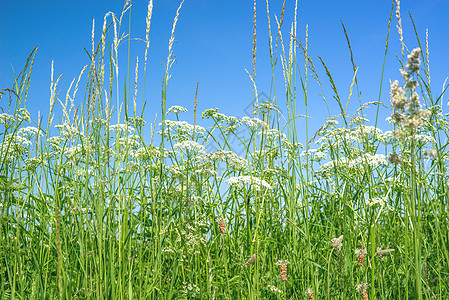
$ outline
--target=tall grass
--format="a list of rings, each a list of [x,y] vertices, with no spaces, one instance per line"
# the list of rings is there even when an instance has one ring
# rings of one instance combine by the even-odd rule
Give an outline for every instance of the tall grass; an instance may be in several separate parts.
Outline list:
[[[0,177],[1,196],[0,273],[0,291],[2,299],[354,299],[446,299],[449,294],[449,245],[447,159],[448,118],[443,111],[443,94],[431,94],[428,39],[423,46],[417,34],[418,48],[410,51],[403,42],[399,3],[394,1],[387,29],[385,52],[386,57],[395,4],[402,50],[398,60],[402,70],[391,84],[390,104],[380,92],[378,101],[361,104],[355,112],[349,112],[348,102],[354,89],[358,90],[357,69],[352,59],[354,74],[346,104],[323,58],[319,57],[326,79],[322,80],[309,53],[307,30],[303,44],[296,31],[296,11],[287,36],[283,36],[285,2],[275,26],[266,0],[272,73],[271,102],[258,101],[256,81],[256,11],[254,6],[253,71],[249,76],[254,88],[253,117],[228,117],[215,109],[207,109],[197,121],[198,85],[194,99],[194,125],[181,120],[187,109],[180,106],[166,107],[176,25],[181,12],[182,1],[175,15],[161,91],[161,115],[154,118],[149,139],[144,133],[145,79],[153,3],[149,1],[146,28],[142,103],[138,98],[138,58],[136,64],[133,85],[130,70],[130,36],[122,33],[122,22],[127,13],[131,19],[131,3],[127,1],[120,16],[110,13],[105,16],[100,39],[95,41],[93,24],[91,60],[66,92],[65,98],[59,94],[52,66],[50,112],[46,123],[41,115],[33,119],[26,109],[27,93],[37,48],[33,50],[11,88],[2,90]],[[316,133],[308,133],[309,80],[314,80],[325,92],[328,82],[340,110],[330,117]],[[378,113],[373,127],[366,118],[365,110],[385,104],[392,107],[390,121],[393,131],[382,132],[377,126],[382,123]],[[128,41],[128,67],[124,88],[119,78],[119,46]],[[80,84],[85,84],[84,98],[80,106],[75,105]],[[287,103],[286,121],[281,116],[278,103]],[[280,68],[284,85],[280,88],[274,76]],[[297,119],[306,119],[306,131],[297,129]],[[231,144],[245,149],[241,157],[231,150]],[[304,101],[306,112],[297,112],[297,100]],[[215,150],[205,151],[211,144]]]

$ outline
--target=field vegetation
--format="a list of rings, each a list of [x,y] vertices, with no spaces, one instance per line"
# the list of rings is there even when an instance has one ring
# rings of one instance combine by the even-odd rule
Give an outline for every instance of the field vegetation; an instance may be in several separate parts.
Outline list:
[[[2,299],[447,299],[449,295],[449,198],[447,164],[448,116],[443,110],[444,90],[438,94],[431,92],[428,41],[416,37],[416,47],[408,48],[402,36],[399,1],[393,1],[385,47],[392,35],[399,36],[403,48],[399,50],[397,79],[390,82],[390,95],[379,95],[378,101],[363,103],[358,88],[356,66],[348,98],[357,97],[361,106],[352,112],[335,86],[333,78],[324,61],[308,56],[307,31],[303,40],[296,35],[296,16],[288,35],[282,35],[284,9],[279,18],[273,18],[266,3],[273,77],[269,102],[259,100],[255,78],[256,38],[254,33],[253,68],[247,75],[254,91],[252,116],[240,118],[223,115],[216,107],[197,113],[198,96],[192,94],[193,124],[183,121],[188,110],[182,106],[166,107],[170,69],[174,61],[173,47],[175,30],[182,8],[182,2],[174,19],[161,91],[160,113],[149,120],[144,116],[145,86],[138,86],[138,76],[145,78],[153,4],[149,1],[146,36],[141,39],[143,56],[124,83],[118,79],[119,46],[128,44],[129,36],[122,33],[122,20],[127,17],[131,3],[127,0],[121,14],[107,14],[102,25],[102,35],[96,40],[92,34],[91,64],[84,67],[65,94],[58,91],[58,77],[51,72],[50,115],[33,117],[27,110],[27,95],[37,48],[33,50],[11,87],[1,89],[0,140],[0,189],[1,193],[0,254],[0,294]],[[298,129],[296,120],[308,117],[308,89],[308,82],[313,80],[323,88],[330,87],[340,109],[316,132]],[[392,109],[388,119],[367,120],[365,112],[369,109],[378,111],[382,105]],[[306,112],[296,112],[297,101],[305,101]],[[239,155],[232,151],[230,142],[245,150]],[[274,75],[280,67],[284,78],[274,81]],[[391,131],[381,131],[380,124],[391,126]],[[139,63],[143,64],[144,74],[137,73]],[[74,104],[79,97],[83,98],[81,106]],[[149,125],[151,135],[143,134]],[[317,66],[326,71],[319,75]]]

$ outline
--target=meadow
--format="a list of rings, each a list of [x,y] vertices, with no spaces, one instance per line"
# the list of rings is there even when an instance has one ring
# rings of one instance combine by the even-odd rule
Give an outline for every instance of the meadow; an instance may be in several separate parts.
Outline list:
[[[353,94],[360,102],[359,108],[352,112],[334,84],[333,76],[322,59],[309,57],[307,40],[296,37],[296,17],[287,36],[282,32],[284,9],[278,18],[270,20],[269,3],[266,3],[274,87],[269,101],[259,100],[255,78],[256,38],[254,32],[253,69],[247,72],[254,91],[252,115],[241,118],[224,115],[216,107],[197,113],[198,96],[192,97],[193,125],[182,119],[189,113],[184,106],[166,107],[170,69],[175,59],[172,47],[178,18],[182,12],[182,1],[174,19],[161,91],[160,113],[150,119],[144,118],[145,84],[138,87],[138,78],[145,78],[153,4],[151,0],[148,6],[146,35],[143,41],[143,74],[133,73],[124,83],[119,80],[119,46],[128,43],[129,37],[121,25],[132,4],[127,0],[120,14],[107,13],[100,38],[92,38],[91,61],[63,94],[58,89],[59,77],[51,73],[50,115],[33,117],[27,110],[27,95],[37,48],[32,51],[11,87],[1,87],[0,112],[0,189],[1,193],[0,254],[0,299],[445,299],[449,296],[449,200],[447,165],[448,115],[443,111],[446,82],[441,93],[431,92],[428,39],[416,36],[416,48],[410,48],[403,42],[399,1],[393,1],[385,44],[387,50],[391,36],[399,37],[397,80],[390,80],[390,95],[364,104],[358,92],[356,65],[348,99]],[[330,88],[340,109],[314,133],[298,129],[296,119],[308,120],[308,81]],[[383,105],[392,110],[387,121],[377,117],[369,122],[365,110],[378,110]],[[297,101],[305,101],[306,112],[296,111]],[[389,124],[391,131],[382,131],[378,124]],[[232,151],[231,143],[244,150],[239,154]],[[275,72],[280,69],[284,77],[274,81]],[[321,75],[316,65],[326,71]]]

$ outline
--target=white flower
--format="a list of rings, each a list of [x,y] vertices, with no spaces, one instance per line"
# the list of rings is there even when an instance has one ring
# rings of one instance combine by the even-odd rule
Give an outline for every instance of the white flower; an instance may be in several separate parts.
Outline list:
[[[415,135],[406,137],[406,141],[410,141],[414,138],[416,141],[424,144],[431,143],[436,143],[436,141],[434,137],[427,135],[417,134]]]
[[[272,292],[281,294],[282,292],[280,289],[274,286],[270,285],[268,285],[267,288],[269,288]]]
[[[186,134],[190,134],[193,132],[194,126],[184,121],[179,121],[165,120],[165,125],[170,128],[170,129],[179,133]],[[206,129],[200,126],[196,125],[195,126],[195,132],[203,135],[206,130]]]
[[[176,114],[178,114],[180,112],[187,112],[187,109],[181,106],[173,106],[169,108],[167,113],[165,114],[168,114],[170,112]]]
[[[67,123],[65,123],[61,125],[55,125],[55,128],[58,128],[65,139],[70,139],[74,138],[78,136],[84,136],[84,134],[79,132],[78,128],[71,125]]]
[[[35,127],[30,126],[23,128],[21,128],[17,133],[18,135],[22,135],[21,136],[30,140],[36,136],[36,135],[40,136],[44,135]]]
[[[125,132],[129,134],[133,134],[135,130],[134,127],[133,127],[128,124],[117,124],[115,125],[111,125],[109,128],[110,131],[118,131],[119,135],[124,134],[125,134]]]
[[[205,147],[201,145],[194,141],[184,141],[176,143],[173,147],[175,149],[184,149],[192,151],[204,152],[205,154]]]
[[[242,122],[252,129],[254,130],[255,129],[259,126],[263,128],[264,128],[268,129],[269,127],[266,122],[263,121],[257,118],[250,118],[245,116],[245,117],[242,118]]]
[[[234,186],[236,185],[240,187],[244,184],[247,183],[253,185],[256,190],[260,190],[261,187],[263,187],[271,190],[273,188],[264,180],[256,177],[250,176],[239,176],[235,177],[232,177],[226,180],[225,180],[229,185]]]
[[[1,115],[0,113],[0,124],[3,124],[4,126],[11,125],[15,120],[14,116],[10,115],[6,113],[2,113]]]
[[[384,206],[386,202],[386,198],[382,197],[378,197],[374,198],[365,200],[365,203],[369,205],[369,206],[373,206],[379,204],[380,206]]]

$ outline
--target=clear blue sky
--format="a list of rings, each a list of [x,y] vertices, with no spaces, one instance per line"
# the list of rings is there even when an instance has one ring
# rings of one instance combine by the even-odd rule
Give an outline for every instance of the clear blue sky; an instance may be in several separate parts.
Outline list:
[[[246,115],[245,109],[252,101],[252,84],[244,69],[252,71],[252,26],[253,2],[248,0],[186,0],[182,8],[175,35],[174,53],[177,61],[172,67],[168,90],[168,106],[181,105],[188,108],[191,116],[196,83],[199,82],[199,110],[218,107],[224,114],[242,117]],[[13,80],[12,66],[17,73],[22,67],[29,53],[35,46],[39,46],[32,75],[27,107],[35,119],[39,109],[43,115],[48,113],[51,60],[55,63],[55,77],[64,74],[59,85],[61,92],[60,97],[64,100],[66,88],[89,60],[83,48],[91,49],[92,18],[96,20],[96,39],[100,37],[104,14],[110,11],[120,15],[124,2],[100,0],[93,1],[81,0],[10,1],[0,0],[0,88],[11,87]],[[340,20],[344,23],[350,39],[355,61],[359,68],[358,77],[363,102],[377,101],[387,30],[387,25],[392,3],[386,0],[361,1],[357,0],[330,1],[314,0],[300,0],[298,4],[298,37],[304,41],[306,24],[309,29],[309,52],[320,74],[333,114],[338,114],[338,108],[333,100],[328,81],[317,56],[321,56],[331,71],[342,99],[346,99],[353,74],[349,53]],[[430,64],[434,94],[440,93],[445,78],[449,75],[449,0],[410,1],[401,2],[402,25],[404,30],[404,40],[410,50],[417,46],[408,12],[412,14],[421,40],[425,42],[425,29],[429,28]],[[180,0],[155,0],[150,35],[149,63],[147,73],[147,102],[146,122],[151,123],[156,112],[160,115],[160,90],[173,20]],[[266,1],[257,0],[257,52],[256,81],[259,92],[270,92],[271,68],[269,64]],[[382,101],[389,106],[388,80],[400,79],[399,66],[395,54],[400,55],[400,47],[395,18],[393,16]],[[309,99],[312,130],[317,130],[327,115],[320,92],[310,77]],[[135,0],[131,10],[132,17],[131,36],[144,38],[147,1]],[[132,41],[131,67],[133,71],[137,55],[140,61],[140,77],[143,69],[144,44]],[[289,27],[293,20],[294,0],[287,0],[284,22],[283,38],[287,39]],[[271,0],[270,7],[272,28],[276,27],[274,15],[280,16],[282,0]],[[277,72],[278,99],[284,104],[282,74],[279,62]],[[358,107],[358,99],[353,96],[351,103],[351,113]],[[121,63],[126,62],[126,44],[121,55]],[[303,106],[299,104],[297,114],[304,114]],[[121,66],[121,74],[126,73],[126,66]],[[302,103],[302,95],[298,93],[298,103]],[[382,109],[384,116],[388,115],[389,109]],[[142,86],[138,92],[141,100]],[[83,98],[80,92],[78,102]]]

